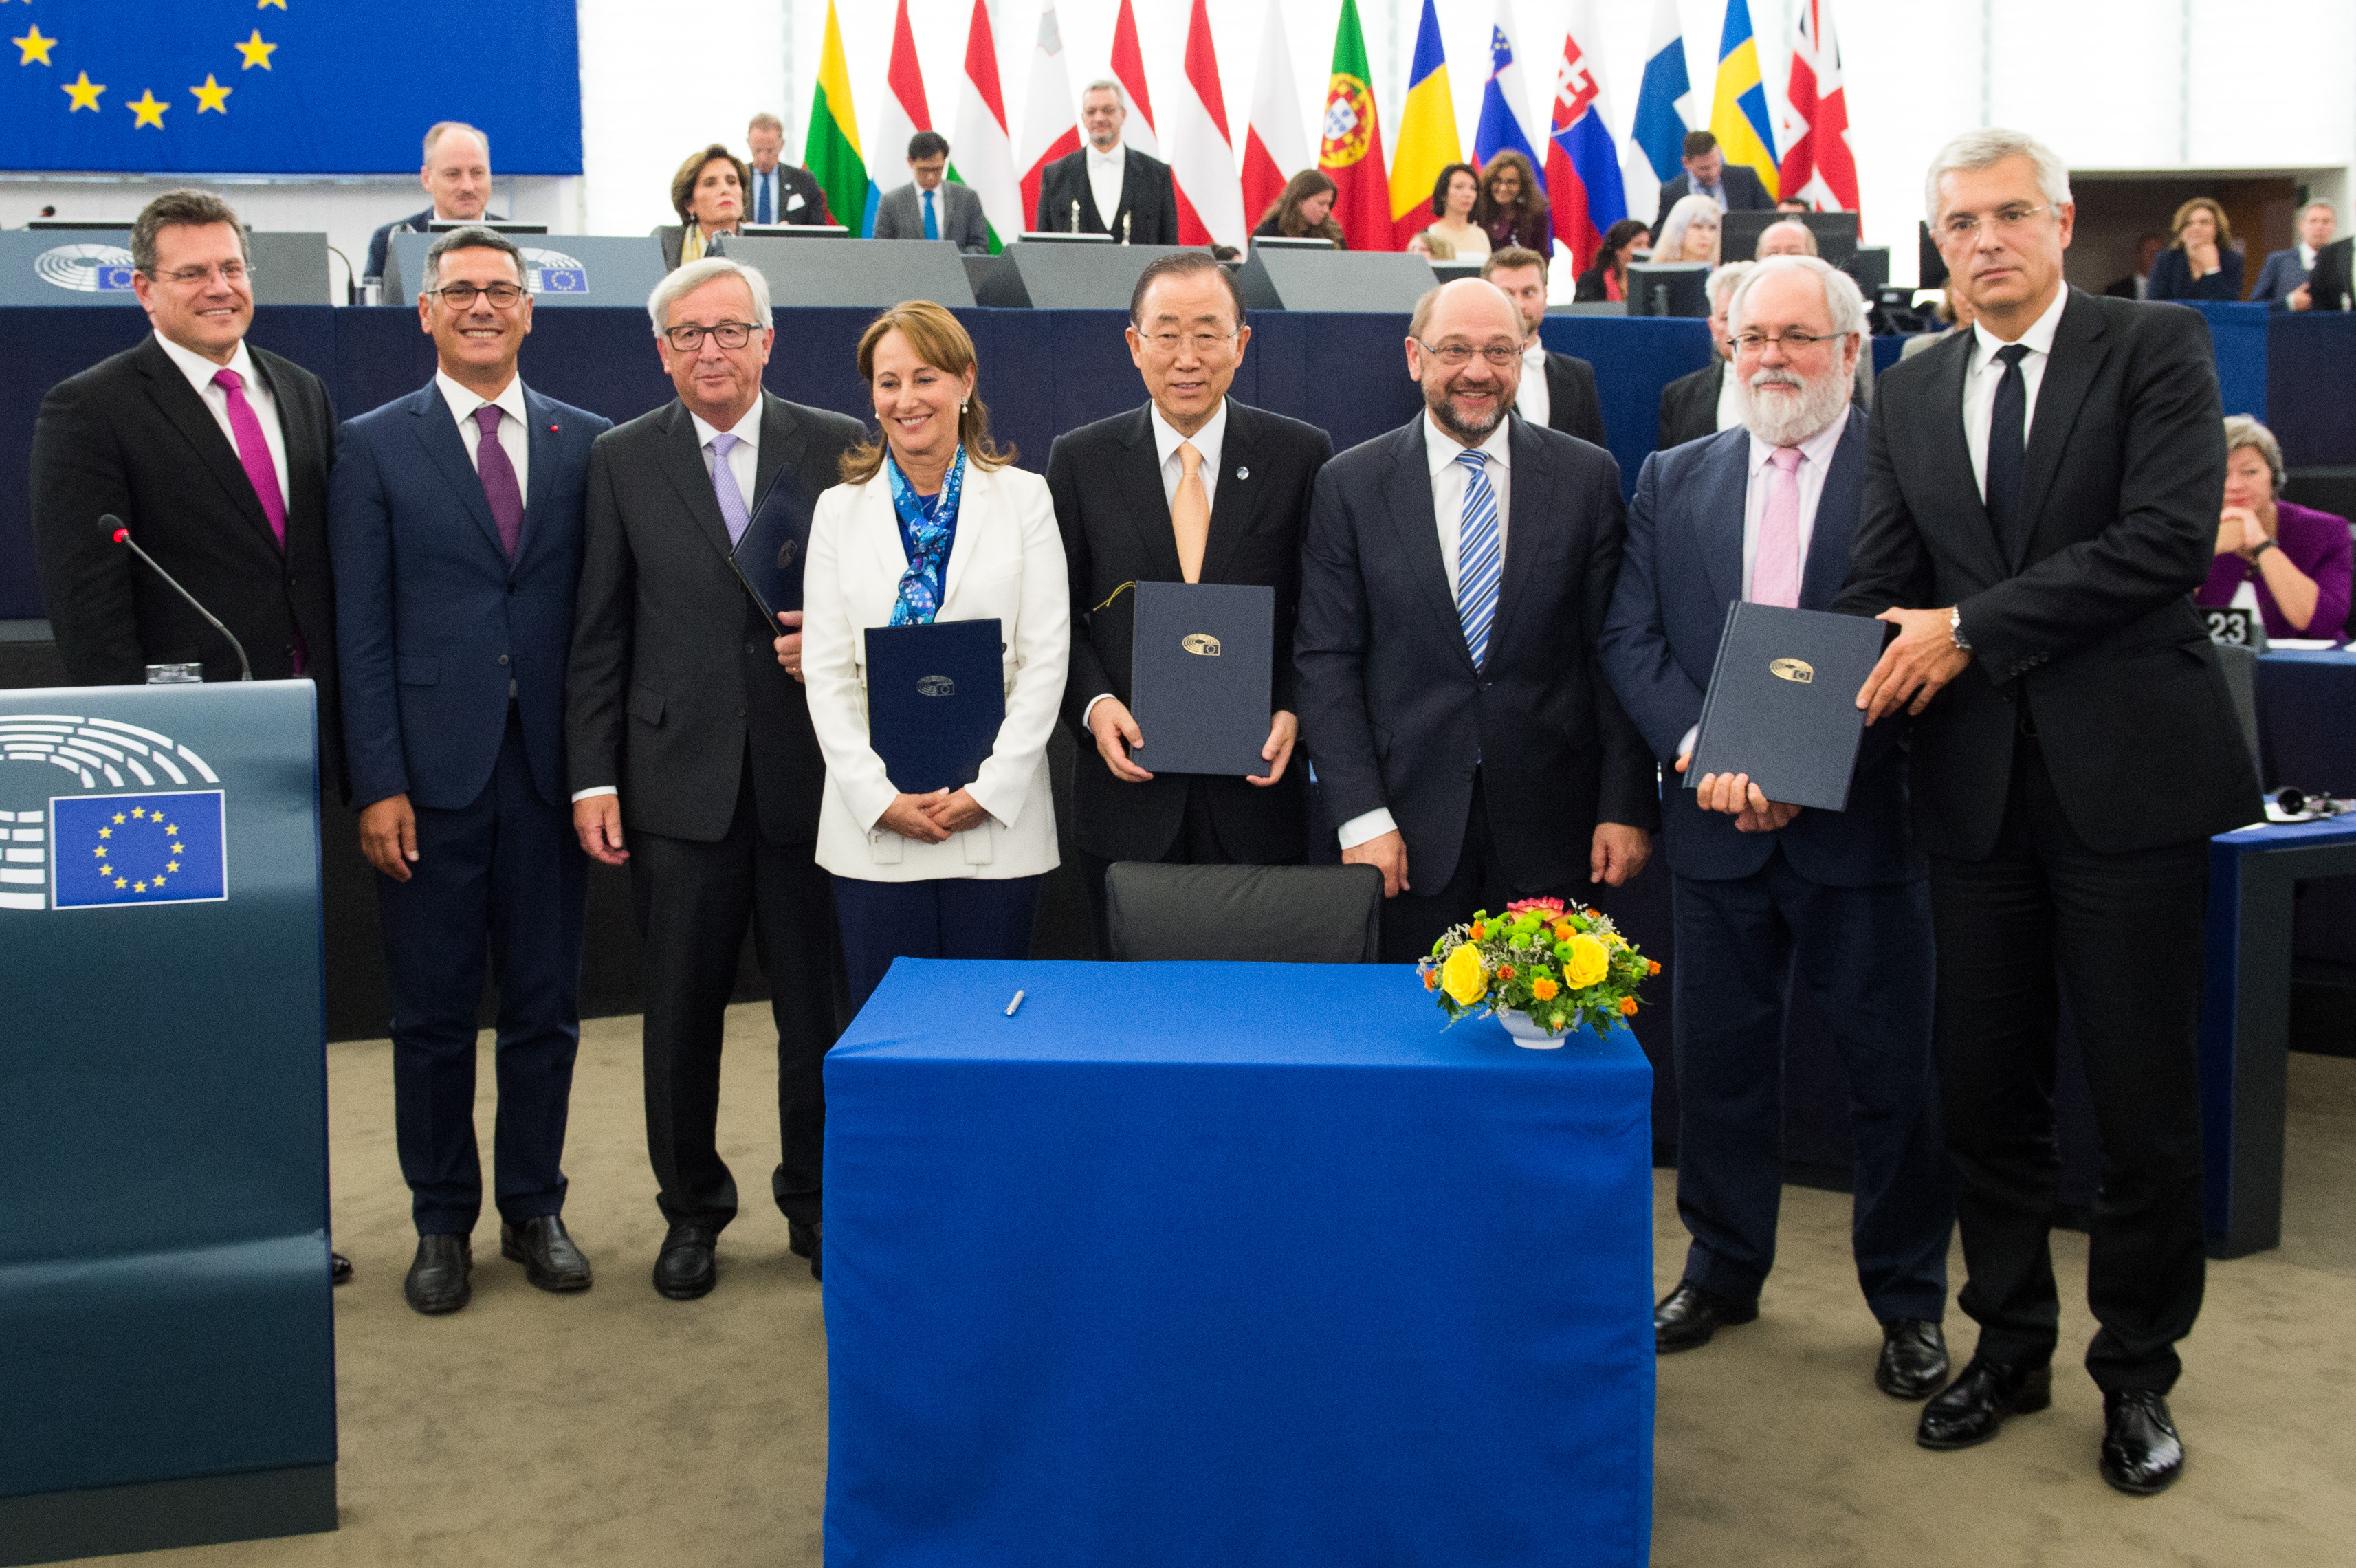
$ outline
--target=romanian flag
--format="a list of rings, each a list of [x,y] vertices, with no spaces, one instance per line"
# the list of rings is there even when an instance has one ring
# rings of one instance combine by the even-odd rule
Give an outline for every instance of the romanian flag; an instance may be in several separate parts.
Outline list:
[[[1384,185],[1384,149],[1355,0],[1342,0],[1322,125],[1318,166],[1338,187],[1332,216],[1343,228],[1348,248],[1355,251],[1393,249],[1387,194]]]
[[[1389,176],[1391,248],[1398,249],[1434,219],[1430,201],[1440,169],[1462,158],[1435,0],[1424,0]]]
[[[1758,174],[1770,197],[1776,196],[1779,188],[1778,163],[1774,151],[1772,123],[1746,0],[1727,0],[1709,127],[1729,164],[1748,166]]]
[[[853,216],[866,213],[870,181],[862,155],[840,30],[833,0],[829,1],[819,66],[805,144],[804,165],[819,183],[829,208],[840,222],[857,222]]]

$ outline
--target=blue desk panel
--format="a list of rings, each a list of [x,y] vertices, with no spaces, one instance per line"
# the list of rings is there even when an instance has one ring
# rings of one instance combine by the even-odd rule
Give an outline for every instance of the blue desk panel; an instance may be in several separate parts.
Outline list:
[[[1543,1053],[1515,1047],[1494,1021],[1451,1029],[1410,971],[1401,967],[920,962],[902,959],[827,1060],[828,1318],[830,1418],[826,1552],[833,1568],[1355,1563],[1644,1564],[1649,1552],[1654,1402],[1649,1066],[1624,1029]]]

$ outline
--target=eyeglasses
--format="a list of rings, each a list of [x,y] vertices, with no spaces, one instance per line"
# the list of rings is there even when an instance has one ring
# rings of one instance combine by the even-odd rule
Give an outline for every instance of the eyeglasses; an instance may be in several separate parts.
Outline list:
[[[1176,356],[1183,346],[1190,347],[1199,356],[1210,356],[1235,338],[1237,334],[1231,332],[1223,334],[1199,331],[1187,334],[1165,333],[1140,334],[1141,340],[1157,355],[1167,357]]]
[[[247,280],[252,275],[250,270],[242,261],[230,261],[215,266],[182,268],[151,275],[172,284],[187,287],[201,286],[218,275],[223,282],[233,285]]]
[[[1461,343],[1436,346],[1419,339],[1412,339],[1426,353],[1444,366],[1453,368],[1466,366],[1477,355],[1493,368],[1503,368],[1519,361],[1524,354],[1521,346],[1493,343],[1478,348]]]
[[[1771,345],[1780,345],[1787,356],[1799,354],[1818,344],[1833,341],[1845,335],[1812,333],[1788,329],[1777,336],[1751,333],[1740,334],[1727,340],[1729,347],[1739,353],[1761,354]]]
[[[504,309],[512,307],[525,295],[526,290],[518,284],[500,282],[483,286],[464,283],[450,284],[431,293],[455,310],[469,310],[479,297],[487,298],[494,308]]]
[[[691,353],[701,349],[708,334],[723,349],[742,349],[759,328],[752,324],[722,321],[708,327],[697,325],[681,325],[666,329],[662,336],[678,352]]]
[[[1968,213],[1954,213],[1943,219],[1938,226],[1943,239],[1952,241],[1966,241],[1976,239],[1984,228],[1983,215]],[[2015,203],[1997,208],[1987,219],[1997,230],[2009,232],[2022,229],[2035,215],[2049,210],[2045,205],[2029,207]]]

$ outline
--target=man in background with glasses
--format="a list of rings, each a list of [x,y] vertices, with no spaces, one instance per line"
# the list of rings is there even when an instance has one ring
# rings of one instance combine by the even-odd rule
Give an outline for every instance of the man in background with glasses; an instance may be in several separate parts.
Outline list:
[[[454,1313],[470,1301],[471,1240],[484,1195],[475,1130],[477,1016],[487,950],[498,991],[495,1187],[502,1253],[544,1291],[585,1290],[593,1276],[561,1218],[568,1184],[561,1167],[576,1046],[587,864],[572,834],[563,750],[563,694],[591,444],[611,421],[531,391],[518,375],[518,356],[533,321],[521,256],[510,240],[484,228],[442,234],[426,251],[417,309],[438,364],[426,386],[352,421],[342,431],[329,493],[349,763],[362,852],[373,869],[391,988],[397,1144],[420,1240],[403,1295],[423,1315]]]
[[[1300,864],[1306,854],[1307,797],[1294,752],[1298,731],[1291,651],[1300,581],[1300,547],[1315,475],[1333,452],[1320,428],[1237,402],[1228,393],[1251,336],[1233,278],[1204,251],[1161,257],[1142,272],[1133,291],[1127,342],[1149,396],[1144,406],[1066,432],[1054,443],[1047,469],[1071,581],[1074,640],[1065,712],[1082,750],[1073,783],[1079,854],[1102,948],[1106,870],[1117,859],[1187,864]],[[1265,584],[1275,592],[1271,720],[1259,777],[1153,774],[1129,759],[1144,739],[1130,708],[1136,582]]]
[[[1603,449],[1513,417],[1527,325],[1511,298],[1484,280],[1445,283],[1419,301],[1405,345],[1408,372],[1422,388],[1424,408],[1410,424],[1339,454],[1319,475],[1306,540],[1296,652],[1303,736],[1344,862],[1374,865],[1384,874],[1383,961],[1404,964],[1423,955],[1445,927],[1524,897],[1591,895],[1596,884],[1622,885],[1644,867],[1658,816],[1656,770],[1642,737],[1607,686],[1595,651],[1620,566],[1624,515],[1615,461]]]
[[[1816,258],[1785,255],[1761,262],[1740,280],[1728,303],[1730,370],[1740,426],[1647,457],[1630,511],[1627,548],[1601,647],[1612,686],[1668,773],[1663,812],[1675,936],[1675,1054],[1678,1096],[1677,1209],[1692,1238],[1681,1281],[1655,1309],[1656,1349],[1665,1355],[1706,1345],[1719,1328],[1752,1321],[1774,1257],[1783,1166],[1783,1044],[1794,977],[1804,977],[1833,1027],[1856,1136],[1853,1249],[1859,1286],[1883,1333],[1875,1385],[1895,1399],[1923,1400],[1944,1381],[1945,1260],[1953,1210],[1931,1058],[1933,962],[1925,861],[1910,841],[1905,752],[1891,724],[1872,732],[1843,812],[1810,811],[1768,800],[1740,769],[1682,787],[1731,600],[1824,611],[1846,581],[1864,479],[1868,420],[1850,400],[1855,369],[1867,340],[1865,303],[1853,281]]]

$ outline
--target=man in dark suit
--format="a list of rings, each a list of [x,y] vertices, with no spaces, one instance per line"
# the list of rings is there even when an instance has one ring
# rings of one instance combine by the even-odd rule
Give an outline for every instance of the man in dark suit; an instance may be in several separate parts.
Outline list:
[[[1675,203],[1690,193],[1712,197],[1721,212],[1731,210],[1772,210],[1776,205],[1756,172],[1742,165],[1729,165],[1713,134],[1706,129],[1690,131],[1684,137],[1681,160],[1685,172],[1662,185],[1653,230],[1658,234]]]
[[[131,232],[134,292],[155,330],[151,337],[49,389],[37,415],[29,463],[31,514],[46,610],[70,679],[86,685],[141,684],[150,663],[200,663],[207,680],[237,680],[240,656],[187,602],[109,539],[98,519],[109,514],[238,639],[258,679],[308,677],[316,686],[322,784],[340,789],[343,776],[333,584],[327,539],[327,490],[337,428],[328,392],[311,372],[244,341],[254,311],[245,230],[230,205],[208,192],[182,189],[159,194],[141,213]],[[349,1278],[349,1262],[335,1255],[337,1283]]]
[[[1205,252],[1188,251],[1158,259],[1141,274],[1133,297],[1128,346],[1150,395],[1146,406],[1067,432],[1054,442],[1047,470],[1070,576],[1075,635],[1065,712],[1082,745],[1073,789],[1077,839],[1101,946],[1106,869],[1118,859],[1195,864],[1295,864],[1305,857],[1306,800],[1301,770],[1289,767],[1299,731],[1291,653],[1299,589],[1301,540],[1316,474],[1331,455],[1331,440],[1319,428],[1238,403],[1226,395],[1251,336],[1232,276]],[[1129,758],[1144,738],[1130,710],[1134,584],[1150,581],[1260,584],[1274,590],[1272,707],[1259,777],[1153,774]]]
[[[2167,241],[2164,235],[2148,231],[2138,238],[2135,270],[2130,275],[2113,281],[2104,290],[2104,296],[2141,301],[2146,298],[2151,273]]]
[[[746,141],[750,154],[748,187],[744,197],[744,220],[751,223],[820,226],[835,223],[816,178],[807,169],[782,162],[783,123],[775,114],[757,112],[748,123]]]
[[[1892,368],[1872,419],[1862,522],[1838,609],[1894,622],[1899,633],[1857,699],[1871,723],[1912,711],[1915,836],[1929,855],[1939,972],[1936,1032],[1944,1125],[1959,1178],[1958,1216],[1970,1276],[1958,1302],[1982,1327],[1973,1360],[1923,1412],[1917,1440],[1939,1449],[1991,1438],[2005,1417],[2048,1403],[2059,1307],[2048,1238],[2057,1184],[2051,1092],[2063,996],[2102,1133],[2104,1178],[2090,1232],[2087,1296],[2100,1326],[2085,1361],[2105,1401],[2101,1473],[2123,1492],[2157,1492],[2179,1474],[2184,1452],[2166,1403],[2204,1290],[2203,1198],[2197,1035],[2210,836],[2260,817],[2261,798],[2217,656],[2190,600],[2211,569],[2225,465],[2220,396],[2206,326],[2193,313],[2074,293],[2062,278],[2074,216],[2065,165],[2028,135],[1993,128],[1957,137],[1933,163],[1933,227],[1952,278],[1977,310],[1973,329]]]
[[[951,150],[946,138],[932,131],[919,131],[910,139],[906,159],[913,181],[884,193],[879,200],[873,225],[873,239],[947,240],[969,254],[988,254],[990,233],[979,194],[966,185],[945,178]]]
[[[1592,365],[1572,355],[1545,349],[1538,334],[1547,312],[1548,262],[1539,252],[1518,247],[1507,247],[1492,251],[1483,264],[1482,276],[1505,293],[1520,311],[1527,331],[1523,369],[1516,398],[1516,411],[1531,422],[1569,434],[1598,446],[1607,444]]]
[[[434,222],[463,222],[487,219],[498,222],[498,216],[486,211],[493,184],[486,133],[462,122],[442,122],[430,127],[424,137],[421,182],[434,199],[426,209],[380,227],[372,233],[362,281],[381,281],[388,264],[391,235],[400,232],[425,233]]]
[[[515,371],[533,309],[519,250],[502,235],[481,229],[446,232],[425,253],[420,313],[438,354],[433,382],[346,425],[329,491],[347,735],[362,851],[373,867],[392,997],[396,1138],[420,1241],[403,1294],[421,1314],[455,1312],[470,1300],[471,1234],[481,1210],[482,1184],[475,1129],[477,1013],[487,949],[498,986],[497,1181],[502,1252],[546,1291],[587,1289],[592,1273],[561,1219],[567,1185],[561,1165],[576,1044],[587,866],[573,836],[563,777],[563,677],[582,554],[583,507],[591,443],[611,421],[529,390]]]
[[[1664,1354],[1704,1345],[1719,1327],[1751,1321],[1772,1261],[1782,1172],[1782,1042],[1794,975],[1804,976],[1834,1022],[1857,1147],[1852,1243],[1861,1291],[1885,1335],[1875,1382],[1893,1398],[1924,1399],[1944,1381],[1945,1259],[1953,1213],[1930,1050],[1933,965],[1925,862],[1908,839],[1904,751],[1885,726],[1854,781],[1845,812],[1808,811],[1768,801],[1740,767],[1668,792],[1663,809],[1674,915],[1679,1211],[1693,1239],[1681,1282],[1655,1311],[1656,1345]],[[1601,650],[1615,691],[1665,768],[1687,772],[1730,600],[1826,610],[1845,581],[1863,477],[1868,421],[1848,396],[1866,329],[1865,302],[1851,280],[1816,258],[1765,261],[1736,292],[1730,310],[1739,342],[1733,369],[1744,426],[1646,459],[1630,513],[1627,547]]]
[[[575,832],[593,859],[630,868],[646,963],[644,1049],[649,1150],[669,1231],[653,1274],[658,1291],[689,1300],[713,1288],[717,1236],[737,1211],[737,1188],[714,1144],[723,1021],[749,922],[770,986],[777,1038],[782,1157],[771,1182],[795,1251],[820,1270],[823,1056],[839,1030],[842,982],[830,878],[813,861],[825,771],[801,687],[784,666],[798,661],[799,611],[781,613],[786,627],[768,626],[730,560],[732,548],[779,485],[799,486],[802,511],[837,480],[837,459],[864,435],[857,421],[766,394],[760,378],[774,339],[766,283],[757,270],[710,257],[674,271],[653,295],[661,357],[679,399],[598,437],[590,458],[584,560],[567,683],[567,739]]]
[[[2307,303],[2301,304],[2295,293],[2289,308],[2322,311],[2346,311],[2351,306],[2351,291],[2356,291],[2356,265],[2351,265],[2351,251],[2356,251],[2356,239],[2344,239],[2321,246],[2304,288]]]
[[[2301,293],[2321,251],[2331,243],[2336,226],[2336,210],[2329,201],[2316,200],[2308,202],[2298,213],[2299,240],[2297,246],[2267,254],[2248,297],[2251,303],[2268,303],[2276,310],[2308,309],[2312,297]]]
[[[1724,345],[1730,335],[1727,307],[1736,288],[1758,263],[1740,260],[1722,265],[1712,272],[1705,284],[1711,312],[1708,320],[1711,357],[1708,366],[1669,382],[1663,389],[1656,445],[1661,451],[1715,433],[1738,422],[1732,412],[1732,393],[1729,390]]]
[[[1414,314],[1405,351],[1426,407],[1411,424],[1337,455],[1319,475],[1304,549],[1301,608],[1295,646],[1303,735],[1345,863],[1374,864],[1384,875],[1383,960],[1401,964],[1423,956],[1446,927],[1523,896],[1570,896],[1597,882],[1619,887],[1643,868],[1658,819],[1656,769],[1641,736],[1608,688],[1595,652],[1618,568],[1624,513],[1615,464],[1606,451],[1511,417],[1526,328],[1518,311],[1492,283],[1467,278],[1427,293]]]
[[[1043,230],[1109,234],[1123,243],[1171,245],[1178,244],[1176,195],[1170,165],[1122,143],[1121,131],[1127,117],[1125,94],[1118,82],[1108,79],[1089,84],[1081,100],[1082,125],[1087,138],[1083,147],[1048,165],[1043,176],[1034,228]]]

